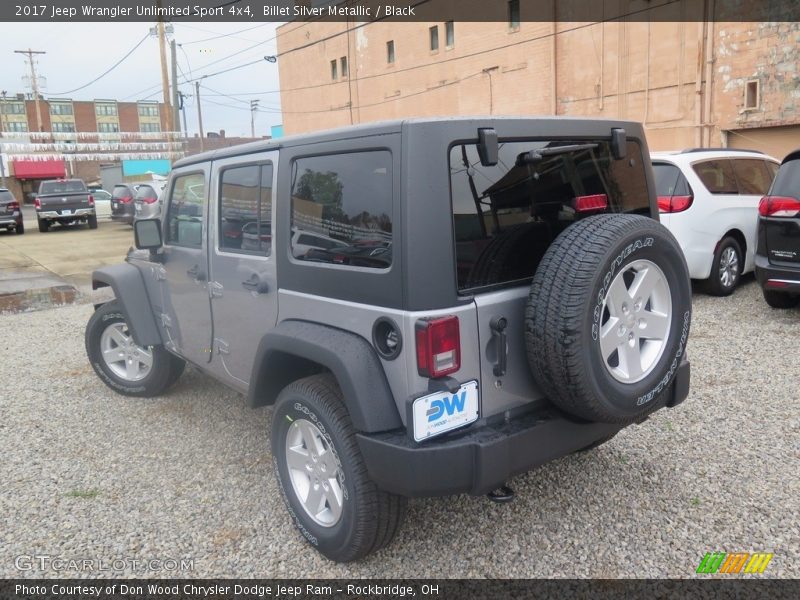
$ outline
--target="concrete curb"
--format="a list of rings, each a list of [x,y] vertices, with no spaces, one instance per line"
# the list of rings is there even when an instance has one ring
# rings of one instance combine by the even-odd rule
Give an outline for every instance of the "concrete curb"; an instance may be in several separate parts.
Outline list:
[[[0,294],[0,313],[14,313],[26,311],[41,310],[77,303],[82,298],[76,287],[69,285],[57,285],[48,287],[32,289],[16,292]]]

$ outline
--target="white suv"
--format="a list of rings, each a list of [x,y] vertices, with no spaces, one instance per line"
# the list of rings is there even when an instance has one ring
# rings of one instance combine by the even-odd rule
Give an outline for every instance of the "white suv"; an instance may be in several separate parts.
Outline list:
[[[759,200],[766,194],[779,167],[779,161],[759,152],[730,149],[692,149],[679,152],[660,152],[651,154],[661,221],[675,236],[683,249],[692,279],[703,280],[706,291],[712,295],[725,296],[733,292],[742,274],[753,270]]]

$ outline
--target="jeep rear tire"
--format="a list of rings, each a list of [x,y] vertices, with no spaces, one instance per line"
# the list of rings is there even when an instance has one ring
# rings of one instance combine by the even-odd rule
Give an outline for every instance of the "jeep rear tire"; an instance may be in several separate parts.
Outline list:
[[[92,316],[87,325],[85,335],[85,345],[88,357],[93,368],[102,381],[112,389],[124,395],[139,397],[151,397],[161,395],[177,380],[184,368],[186,362],[170,353],[160,345],[144,348],[137,345],[134,341],[118,303],[111,301],[99,307]]]
[[[38,228],[41,233],[44,233],[48,231],[50,226],[48,221],[41,219],[37,219],[38,223]]]
[[[331,374],[321,374],[299,380],[286,387],[279,395],[273,413],[271,442],[276,477],[292,520],[305,539],[327,558],[341,562],[356,560],[389,544],[400,527],[405,514],[406,498],[382,491],[369,479],[356,438],[356,432],[342,400],[342,392]]]
[[[556,406],[575,416],[592,421],[611,423],[631,423],[663,405],[685,351],[691,316],[691,289],[687,266],[681,248],[670,232],[656,220],[636,215],[601,215],[580,220],[562,232],[546,253],[534,276],[525,312],[525,337],[529,364],[535,380]]]

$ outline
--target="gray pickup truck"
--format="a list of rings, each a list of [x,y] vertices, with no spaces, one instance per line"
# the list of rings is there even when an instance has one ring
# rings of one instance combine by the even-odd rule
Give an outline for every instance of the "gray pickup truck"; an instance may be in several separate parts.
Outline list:
[[[87,223],[90,229],[97,229],[97,220],[93,197],[83,181],[79,179],[59,179],[43,181],[40,185],[39,191],[35,200],[35,208],[37,216],[39,231],[43,233],[48,231],[50,226],[55,222],[65,225],[76,223]]]

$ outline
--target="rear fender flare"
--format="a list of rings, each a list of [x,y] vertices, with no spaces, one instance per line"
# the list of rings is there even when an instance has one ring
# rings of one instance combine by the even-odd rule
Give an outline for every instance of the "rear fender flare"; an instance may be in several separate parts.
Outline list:
[[[299,320],[286,320],[262,338],[256,353],[248,396],[249,406],[256,407],[274,404],[280,391],[292,381],[328,370],[334,375],[341,389],[344,402],[356,430],[368,433],[378,432],[401,428],[402,422],[382,366],[372,346],[363,338],[353,333],[328,326]]]

